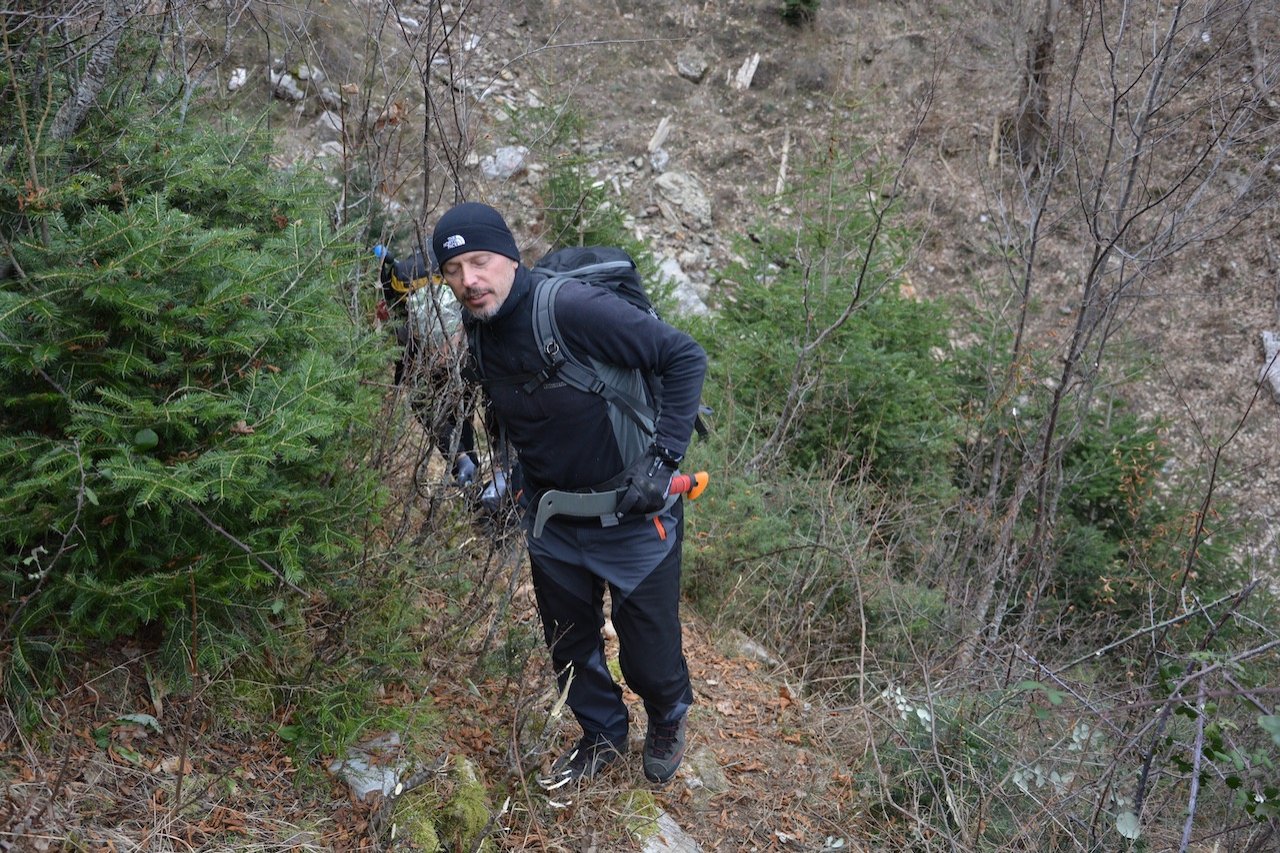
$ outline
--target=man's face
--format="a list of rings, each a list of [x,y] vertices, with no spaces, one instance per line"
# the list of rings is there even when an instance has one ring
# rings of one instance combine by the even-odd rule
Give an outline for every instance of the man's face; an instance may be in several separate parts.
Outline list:
[[[441,273],[460,304],[474,317],[484,320],[493,317],[505,301],[512,288],[518,263],[514,260],[499,254],[487,251],[472,251],[448,259],[441,267]]]

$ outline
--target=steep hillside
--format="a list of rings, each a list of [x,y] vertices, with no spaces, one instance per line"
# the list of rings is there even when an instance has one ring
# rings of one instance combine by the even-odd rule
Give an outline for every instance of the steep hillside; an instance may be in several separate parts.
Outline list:
[[[1030,350],[1060,352],[1078,331],[1092,260],[1085,198],[1073,190],[1107,138],[1087,121],[1116,100],[1094,54],[1072,55],[1072,35],[1101,27],[1093,9],[1067,4],[1057,12],[1058,47],[1044,64],[1043,86],[1073,147],[1062,149],[1053,200],[1034,216],[1034,189],[998,156],[1016,107],[1037,10],[1002,14],[980,4],[824,4],[813,26],[786,26],[772,0],[592,4],[572,0],[468,5],[457,47],[433,54],[433,85],[452,84],[452,101],[405,82],[379,95],[417,119],[380,143],[395,150],[401,214],[427,229],[452,196],[454,176],[466,196],[488,200],[505,209],[533,254],[545,247],[545,181],[559,156],[584,154],[640,236],[713,306],[731,284],[720,278],[736,247],[760,222],[785,222],[795,214],[777,194],[794,184],[807,162],[833,146],[846,148],[860,171],[897,172],[898,213],[919,232],[902,285],[923,298],[963,300],[1012,330],[1024,323]],[[1153,142],[1137,176],[1149,190],[1186,182],[1196,187],[1194,198],[1168,197],[1144,227],[1153,234],[1126,262],[1139,270],[1103,287],[1115,295],[1105,336],[1115,360],[1138,368],[1118,390],[1139,412],[1167,419],[1177,452],[1172,475],[1200,478],[1220,450],[1217,490],[1239,523],[1257,524],[1255,558],[1275,569],[1278,404],[1256,382],[1265,359],[1260,336],[1280,324],[1274,232],[1277,171],[1266,70],[1275,67],[1276,15],[1250,7],[1222,20],[1178,20],[1178,36],[1193,46],[1184,62],[1212,70],[1190,76],[1168,142]],[[467,126],[459,163],[422,162],[414,139],[423,117],[452,107],[459,92]],[[582,127],[577,143],[549,151],[530,138],[547,111],[571,113]],[[1235,146],[1187,181],[1177,154],[1216,137]],[[486,169],[485,157],[527,142],[534,152],[512,171]],[[428,125],[427,142],[451,137],[447,127]],[[1229,127],[1214,116],[1234,101],[1238,105]],[[1150,7],[1134,6],[1138,19],[1159,26]],[[400,10],[425,23],[429,4]],[[385,22],[377,32],[392,42],[404,35]],[[1038,380],[1049,385],[1058,379],[1051,364]],[[1014,309],[1021,298],[1030,310],[1020,321]],[[957,340],[966,334],[957,313]]]
[[[1024,396],[1057,388],[1061,359],[1092,310],[1106,313],[1107,361],[1072,377],[1113,402],[1165,420],[1176,453],[1166,472],[1223,502],[1212,523],[1243,530],[1248,567],[1277,578],[1280,406],[1258,382],[1262,333],[1280,327],[1275,186],[1280,177],[1274,85],[1280,26],[1275,10],[1244,3],[1229,31],[1188,14],[1180,23],[1185,68],[1203,68],[1188,106],[1144,117],[1170,148],[1198,153],[1201,167],[1141,150],[1137,207],[1158,210],[1142,247],[1126,244],[1094,270],[1095,247],[1117,211],[1080,189],[1114,166],[1090,122],[1107,113],[1109,84],[1132,68],[1109,68],[1097,53],[1068,51],[1069,37],[1100,25],[1089,3],[1054,4],[1058,51],[1036,54],[1042,6],[911,1],[871,4],[826,0],[812,26],[782,24],[775,0],[536,0],[390,4],[363,1],[252,5],[252,27],[236,18],[227,58],[211,71],[204,94],[269,124],[281,139],[276,164],[323,163],[353,209],[366,191],[377,198],[380,218],[368,243],[427,230],[457,196],[502,207],[531,257],[548,247],[548,181],[560,158],[585,158],[606,196],[687,292],[686,307],[723,305],[734,293],[724,273],[762,221],[803,225],[785,196],[813,157],[844,147],[856,171],[886,174],[883,193],[912,235],[900,292],[955,305],[954,345],[971,342],[970,319],[1024,338],[1028,354],[1009,369]],[[413,468],[430,450],[406,447],[395,485],[406,499],[399,523],[418,561],[402,583],[405,597],[440,620],[413,628],[422,682],[352,662],[352,678],[376,684],[380,704],[442,719],[425,741],[436,748],[411,791],[453,805],[471,773],[483,783],[482,834],[500,850],[867,850],[871,824],[889,823],[920,850],[959,849],[993,817],[981,809],[962,815],[952,798],[951,754],[938,757],[939,740],[900,752],[948,832],[917,818],[903,792],[889,789],[871,731],[883,722],[931,723],[930,711],[865,680],[861,660],[850,660],[843,694],[803,683],[798,669],[725,627],[689,612],[686,644],[696,692],[689,760],[672,785],[652,790],[633,765],[614,770],[592,787],[559,800],[531,787],[524,772],[572,735],[572,724],[546,717],[556,702],[517,543],[481,526],[428,527],[463,504],[456,492],[421,486]],[[0,850],[348,850],[425,847],[384,799],[359,800],[326,754],[298,766],[290,752],[296,696],[311,689],[309,666],[296,683],[230,697],[219,693],[220,673],[201,673],[193,696],[170,697],[151,667],[158,650],[141,640],[101,651],[64,695],[52,696],[39,743],[14,727],[0,747],[6,783]],[[1041,170],[1018,160],[1016,145],[1019,103],[1037,95],[1025,72],[1030,65],[1055,109],[1066,106],[1064,80],[1076,85]],[[341,663],[342,614],[317,601],[304,608],[307,624],[287,626]],[[1067,693],[1033,681],[1018,721],[1050,722]],[[1003,793],[1052,783],[1010,766],[985,767],[997,804]],[[220,55],[221,33],[215,25],[190,35],[191,55]],[[438,552],[475,559],[478,578],[450,576]],[[1214,87],[1256,97],[1238,110],[1218,112]],[[1156,4],[1133,4],[1139,24],[1158,36]],[[548,144],[554,117],[571,117],[577,131]],[[1059,740],[1065,753],[1094,736],[1071,726]],[[1143,124],[1117,108],[1116,127]],[[1178,848],[1170,829],[1152,849]],[[1144,254],[1162,232],[1177,238]],[[293,73],[296,97],[280,81]]]

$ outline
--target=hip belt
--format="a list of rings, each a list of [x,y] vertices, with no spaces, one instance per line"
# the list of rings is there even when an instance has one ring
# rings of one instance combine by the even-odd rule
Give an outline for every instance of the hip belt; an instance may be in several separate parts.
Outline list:
[[[595,492],[577,492],[550,490],[542,492],[537,501],[532,534],[534,538],[540,537],[548,520],[553,517],[578,520],[578,523],[597,523],[603,527],[616,526],[624,516],[616,510],[624,489]],[[709,481],[709,475],[704,471],[692,475],[674,474],[667,489],[667,502],[663,509],[668,508],[685,493],[691,500],[699,497],[705,489]]]

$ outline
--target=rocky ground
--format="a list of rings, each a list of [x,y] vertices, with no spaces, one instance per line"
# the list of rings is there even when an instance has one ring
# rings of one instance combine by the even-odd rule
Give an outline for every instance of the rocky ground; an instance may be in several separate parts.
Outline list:
[[[814,26],[794,28],[781,23],[772,0],[708,0],[704,3],[543,1],[468,5],[466,53],[452,56],[450,80],[474,96],[474,147],[462,175],[468,194],[504,208],[534,256],[546,245],[539,193],[551,165],[537,152],[511,170],[494,169],[495,155],[516,144],[519,134],[506,117],[532,105],[567,104],[585,118],[584,150],[641,237],[666,261],[666,269],[712,306],[723,297],[721,275],[740,242],[764,221],[784,222],[792,213],[775,193],[793,181],[804,160],[831,145],[865,145],[858,169],[876,162],[902,167],[900,215],[920,232],[902,286],[924,298],[962,299],[987,311],[1008,308],[1021,285],[1003,250],[1018,235],[1016,188],[993,163],[992,133],[1013,109],[1032,12],[1015,7],[997,15],[981,4],[824,2]],[[1265,362],[1262,334],[1280,328],[1280,261],[1276,253],[1276,99],[1259,83],[1247,155],[1205,186],[1210,200],[1249,179],[1254,187],[1227,210],[1234,222],[1152,268],[1141,284],[1127,290],[1109,354],[1145,365],[1120,392],[1136,410],[1166,419],[1176,453],[1168,471],[1202,488],[1208,469],[1220,451],[1215,490],[1232,525],[1251,525],[1248,546],[1264,571],[1275,571],[1280,489],[1280,404],[1257,381]],[[1055,209],[1040,238],[1027,327],[1037,349],[1059,350],[1076,325],[1090,245],[1068,202]],[[1259,8],[1225,37],[1221,74],[1243,80],[1275,70],[1280,17]],[[1069,33],[1090,22],[1088,6],[1065,4],[1058,28]],[[1101,78],[1085,62],[1078,90],[1090,110]],[[1223,30],[1193,21],[1187,25],[1209,47]],[[1190,141],[1208,136],[1215,119],[1199,117]],[[1155,162],[1143,178],[1157,186],[1164,162]],[[1066,76],[1071,58],[1063,47],[1054,67]],[[429,200],[422,218],[427,228],[441,206]],[[1205,87],[1226,85],[1217,72],[1199,81]]]
[[[697,702],[691,714],[688,759],[672,784],[658,788],[643,780],[636,741],[629,759],[588,787],[549,795],[529,782],[534,766],[516,768],[511,758],[521,750],[510,738],[524,712],[544,719],[555,691],[541,656],[531,657],[524,680],[438,679],[424,698],[388,688],[386,702],[428,701],[447,723],[442,733],[445,751],[426,763],[436,771],[417,775],[418,783],[447,796],[454,783],[447,768],[462,756],[488,789],[512,794],[505,814],[497,801],[482,804],[494,816],[491,841],[506,850],[705,851],[862,849],[856,839],[857,787],[849,761],[866,747],[842,742],[860,728],[861,712],[822,707],[802,698],[783,667],[765,650],[741,638],[729,638],[692,617],[687,626],[686,645]],[[160,699],[151,665],[156,651],[131,645],[104,650],[101,664],[83,684],[51,703],[50,724],[40,745],[17,738],[0,744],[4,777],[13,780],[3,794],[0,849],[18,851],[92,850],[97,851],[335,851],[420,849],[405,818],[377,795],[355,797],[344,776],[321,758],[312,766],[298,766],[284,741],[253,712],[215,715],[209,694]],[[553,752],[573,741],[573,725],[562,720],[544,732]],[[527,598],[512,616],[519,622],[537,618]],[[637,696],[626,694],[638,727],[645,717]],[[330,780],[328,796],[313,794],[316,775]],[[467,662],[455,658],[445,663],[454,674]],[[312,779],[305,787],[296,784],[300,772]],[[39,759],[44,752],[59,756],[58,763]],[[412,779],[409,768],[397,778]]]
[[[549,164],[536,153],[505,169],[496,155],[519,140],[504,116],[532,106],[568,102],[587,119],[584,148],[641,237],[712,307],[722,296],[718,274],[762,217],[785,219],[789,211],[771,199],[807,155],[856,131],[871,158],[905,163],[902,211],[922,234],[906,276],[921,298],[965,297],[993,307],[1007,303],[1015,288],[1003,272],[999,182],[988,169],[993,125],[1011,108],[1024,37],[1018,9],[912,0],[896,3],[825,2],[812,28],[784,26],[771,0],[515,1],[465,4],[466,50],[454,55],[455,88],[468,106],[474,145],[461,170],[469,195],[504,208],[532,254],[545,244],[537,203]],[[71,826],[92,827],[90,850],[343,850],[367,847],[377,805],[355,801],[337,776],[327,800],[299,801],[285,745],[220,720],[202,720],[202,699],[173,700],[160,713],[148,688],[145,651],[112,649],[111,666],[57,701],[61,718],[51,744],[5,743],[8,815],[29,830],[22,849],[57,849]],[[1237,506],[1227,522],[1259,525],[1247,543],[1264,571],[1274,571],[1280,518],[1280,405],[1257,389],[1262,332],[1280,327],[1275,201],[1268,194],[1240,227],[1162,267],[1124,319],[1126,345],[1149,354],[1151,371],[1127,393],[1143,411],[1172,419],[1176,472],[1196,476],[1221,446],[1220,494]],[[864,710],[815,706],[788,681],[786,668],[691,617],[686,644],[699,701],[692,715],[690,760],[678,779],[653,797],[689,839],[685,850],[858,850],[859,792],[850,767],[867,746],[856,737]],[[626,792],[647,789],[636,767],[619,768],[567,807],[557,808],[513,778],[507,745],[492,736],[505,729],[516,696],[510,683],[444,684],[432,701],[451,720],[448,742],[490,778],[512,786],[514,805],[493,836],[506,850],[641,850],[627,829]],[[349,34],[367,30],[383,5],[352,2],[309,6],[306,39],[285,40],[294,68],[301,59],[323,69],[334,91],[371,88]],[[1074,287],[1084,257],[1079,233],[1066,229],[1046,234],[1040,255],[1046,272],[1031,319],[1035,335],[1066,334],[1074,322]],[[341,156],[332,120],[321,121],[323,107],[300,89],[296,112],[281,124],[281,163]],[[420,166],[408,152],[403,174],[383,188],[400,213],[430,226],[445,202],[422,198]],[[372,85],[386,94],[382,114],[424,115],[413,86],[389,76]],[[199,774],[198,813],[172,810],[174,775],[188,765]],[[381,31],[390,45],[430,17],[425,4],[397,4],[403,27]],[[239,57],[262,93],[269,56],[246,48]],[[1272,11],[1254,22],[1259,50],[1274,50],[1277,22]],[[525,688],[535,693],[549,688],[540,657],[533,656]],[[197,721],[202,734],[186,742],[166,731],[177,720]],[[51,745],[63,764],[45,766],[29,758]],[[1083,6],[1064,5],[1067,28],[1080,26]],[[396,149],[413,153],[417,140],[406,130]],[[1262,150],[1276,140],[1260,133]],[[158,718],[160,733],[142,715]]]

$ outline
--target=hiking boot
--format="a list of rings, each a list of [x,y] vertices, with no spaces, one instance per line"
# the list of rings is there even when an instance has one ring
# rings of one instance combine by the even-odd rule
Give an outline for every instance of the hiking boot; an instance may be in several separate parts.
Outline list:
[[[668,781],[675,775],[685,753],[687,713],[677,721],[668,723],[659,723],[649,722],[643,750],[643,768],[646,778],[653,782],[664,783]]]
[[[573,782],[591,779],[620,757],[619,751],[613,744],[584,735],[576,744],[557,758],[553,763],[549,773],[538,779],[539,784],[547,790],[555,790]]]

